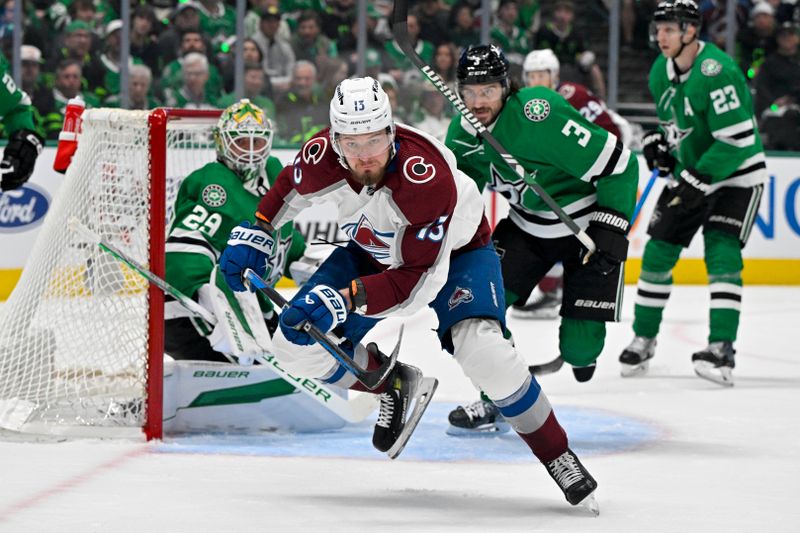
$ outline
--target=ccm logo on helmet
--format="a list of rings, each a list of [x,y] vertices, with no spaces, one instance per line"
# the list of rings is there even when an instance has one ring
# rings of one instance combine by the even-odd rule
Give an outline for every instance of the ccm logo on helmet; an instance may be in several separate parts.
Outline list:
[[[405,162],[403,166],[403,173],[406,178],[413,183],[420,184],[427,183],[435,177],[436,171],[434,165],[425,162],[421,156],[410,156]]]
[[[304,145],[302,152],[302,159],[305,164],[317,164],[322,158],[326,150],[328,141],[326,137],[318,137],[311,140]]]

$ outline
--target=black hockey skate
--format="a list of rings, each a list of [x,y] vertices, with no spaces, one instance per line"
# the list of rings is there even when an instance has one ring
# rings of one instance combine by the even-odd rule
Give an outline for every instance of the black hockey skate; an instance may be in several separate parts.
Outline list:
[[[527,319],[555,319],[559,314],[562,298],[563,291],[560,287],[548,292],[543,292],[536,288],[534,290],[534,297],[529,303],[513,305],[511,309],[511,316],[516,318]]]
[[[498,408],[492,403],[481,399],[466,406],[467,407],[459,406],[451,412],[448,417],[450,424],[446,431],[447,434],[456,436],[489,433],[504,433],[510,431],[510,426],[504,419]]]
[[[576,381],[583,383],[584,382],[588,382],[593,376],[595,372],[597,364],[596,361],[588,365],[584,366],[573,366],[572,370]]]
[[[398,362],[387,380],[388,386],[387,390],[379,395],[379,412],[373,435],[373,446],[380,451],[385,452],[393,459],[397,457],[403,449],[411,436],[429,403],[438,385],[438,381],[434,378],[424,378],[420,370],[413,366]]]
[[[692,355],[692,359],[696,374],[700,377],[721,385],[729,387],[733,386],[733,382],[731,370],[735,367],[734,355],[736,354],[731,341],[719,341],[710,343],[707,348]]]
[[[548,472],[558,485],[571,505],[582,505],[598,516],[599,508],[593,494],[598,485],[595,479],[591,476],[571,449],[567,448],[563,454],[554,460],[544,464]]]
[[[640,336],[635,336],[633,340],[620,356],[618,361],[622,364],[621,371],[621,377],[631,377],[641,375],[647,372],[649,365],[649,360],[653,358],[657,343],[655,338],[651,338]]]

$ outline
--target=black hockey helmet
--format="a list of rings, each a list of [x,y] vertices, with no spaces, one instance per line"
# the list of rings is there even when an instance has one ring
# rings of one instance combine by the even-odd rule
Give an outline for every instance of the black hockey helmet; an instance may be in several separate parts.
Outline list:
[[[657,6],[653,16],[653,22],[678,22],[683,31],[686,24],[691,24],[699,27],[701,20],[700,14],[697,3],[693,0],[662,0]]]
[[[462,52],[457,66],[456,73],[459,86],[473,84],[484,84],[496,82],[500,82],[504,87],[508,87],[508,81],[509,63],[500,47],[493,45],[471,45]]]

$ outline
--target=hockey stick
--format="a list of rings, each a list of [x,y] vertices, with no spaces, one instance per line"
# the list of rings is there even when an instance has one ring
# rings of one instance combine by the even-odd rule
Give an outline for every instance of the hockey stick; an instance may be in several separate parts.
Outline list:
[[[659,175],[659,169],[655,168],[652,172],[650,177],[635,207],[631,220],[630,227],[632,228],[635,223],[642,208],[655,182]]]
[[[308,386],[282,368],[273,356],[269,357],[259,355],[254,358],[264,366],[274,370],[285,381],[294,386],[297,390],[313,399],[347,422],[356,423],[363,421],[377,407],[376,396],[369,394],[362,394],[351,400],[346,400],[317,380],[309,380],[312,386]],[[120,261],[130,267],[151,283],[172,297],[191,313],[212,325],[217,323],[216,317],[198,303],[185,295],[158,276],[82,224],[74,217],[68,221],[69,228],[83,236]],[[231,355],[223,354],[232,364],[240,364]]]
[[[361,367],[346,353],[340,347],[342,340],[323,332],[313,324],[304,321],[298,327],[307,333],[330,353],[344,368],[353,374],[360,383],[370,390],[374,390],[384,382],[393,368],[396,362],[402,337],[403,328],[401,327],[397,344],[388,358],[375,371],[369,371]],[[246,282],[264,294],[279,307],[284,308],[288,306],[288,301],[272,287],[265,282],[257,273],[248,268],[243,272],[243,277]]]
[[[574,221],[535,180],[533,176],[526,172],[521,165],[499,142],[488,130],[469,110],[457,95],[453,93],[443,80],[416,52],[409,38],[407,24],[407,15],[408,9],[407,0],[395,0],[392,18],[392,29],[396,42],[400,48],[417,68],[422,72],[441,94],[447,98],[450,102],[486,142],[490,144],[501,156],[507,165],[522,178],[525,182],[545,203],[553,212],[573,233],[589,251],[586,258],[592,253],[596,251],[596,245],[587,233],[577,225]]]

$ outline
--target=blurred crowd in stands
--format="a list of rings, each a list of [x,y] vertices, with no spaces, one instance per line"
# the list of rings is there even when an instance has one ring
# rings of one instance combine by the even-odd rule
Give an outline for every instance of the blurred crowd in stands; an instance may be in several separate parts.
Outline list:
[[[277,144],[300,144],[328,124],[328,100],[339,81],[357,72],[357,0],[249,0],[243,42],[236,43],[235,0],[131,0],[129,108],[148,109],[162,105],[186,108],[223,108],[234,101],[235,51],[241,44],[245,62],[244,95],[265,109],[275,123]],[[120,105],[120,0],[32,0],[23,3],[22,85],[37,109],[42,133],[48,140],[57,138],[67,100],[81,94],[88,107]],[[798,59],[799,0],[737,0],[736,58],[755,92],[756,110],[770,148],[800,150],[800,63]],[[552,48],[561,62],[561,80],[581,82],[605,99],[605,78],[585,33],[574,29],[593,24],[579,17],[596,17],[599,10],[606,17],[611,0],[492,0],[490,39],[504,49],[518,77],[525,54],[534,49]],[[367,14],[366,73],[378,79],[392,99],[396,117],[443,139],[454,110],[393,43],[389,22],[392,0],[369,0]],[[419,55],[455,87],[455,69],[462,47],[480,42],[481,0],[409,0],[412,7],[407,24]],[[622,61],[626,51],[646,46],[647,28],[656,0],[621,0]],[[725,47],[726,0],[698,0],[704,21],[703,38]],[[15,0],[0,3],[0,43],[6,58],[11,58],[12,12]],[[647,84],[647,71],[643,71],[640,83]]]

